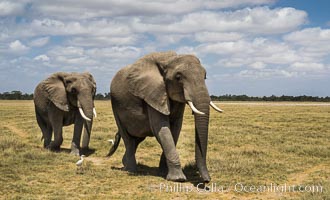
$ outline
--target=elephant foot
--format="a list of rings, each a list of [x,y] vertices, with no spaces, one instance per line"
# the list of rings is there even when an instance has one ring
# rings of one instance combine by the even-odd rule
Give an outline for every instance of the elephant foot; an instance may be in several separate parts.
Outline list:
[[[124,166],[123,170],[126,171],[134,173],[137,172],[137,167],[135,157],[131,158],[132,159],[127,159],[127,158],[126,154],[125,154],[122,159],[122,162]]]
[[[178,167],[174,167],[176,168],[169,169],[169,171],[166,177],[166,180],[178,182],[183,182],[187,180],[186,177],[183,172],[180,166]]]
[[[51,143],[51,141],[44,140],[44,148],[50,149],[49,148],[49,147]]]
[[[208,183],[212,180],[211,179],[208,173],[205,173],[201,175],[202,179],[204,182],[204,183]]]
[[[185,182],[187,180],[185,175],[182,173],[176,174],[168,173],[167,178],[166,176],[166,180],[170,181],[179,182]]]
[[[133,173],[137,172],[137,166],[135,161],[135,163],[133,162],[128,162],[124,157],[123,159],[123,163],[124,167],[123,170],[126,171]]]
[[[53,141],[45,148],[51,151],[58,152],[60,151],[60,146],[59,145],[55,145]]]
[[[52,150],[51,149],[50,143],[49,145],[44,145],[44,148],[48,150]]]
[[[199,171],[201,177],[204,182],[205,183],[209,183],[211,180],[211,178],[208,172],[208,169],[205,167],[201,167],[200,166]]]
[[[78,156],[80,156],[80,154],[79,147],[73,142],[72,141],[71,148],[71,153],[70,154]]]
[[[137,167],[136,166],[134,167],[124,167],[123,170],[131,173],[136,173],[137,171]]]

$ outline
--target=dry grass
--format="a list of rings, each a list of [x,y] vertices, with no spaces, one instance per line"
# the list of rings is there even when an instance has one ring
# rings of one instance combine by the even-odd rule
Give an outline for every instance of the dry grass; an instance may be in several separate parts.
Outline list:
[[[225,110],[224,114],[211,113],[209,140],[208,162],[212,183],[208,185],[210,191],[202,193],[200,188],[195,187],[199,181],[194,165],[194,130],[193,117],[189,109],[185,114],[184,123],[178,145],[178,149],[184,170],[188,178],[186,183],[179,184],[168,182],[161,177],[157,176],[157,168],[161,151],[160,147],[154,138],[147,138],[140,146],[137,153],[137,159],[139,163],[137,175],[118,170],[122,167],[121,160],[124,150],[123,141],[117,151],[111,159],[105,158],[110,146],[107,140],[113,138],[117,130],[109,101],[100,101],[96,102],[98,117],[95,121],[90,145],[96,151],[87,157],[83,174],[76,174],[76,168],[75,163],[79,158],[69,154],[67,150],[70,146],[73,127],[65,127],[63,150],[59,154],[42,149],[41,134],[35,119],[34,110],[32,101],[0,101],[0,198],[5,199],[170,199],[198,199],[202,198],[217,199],[328,199],[330,195],[330,106],[307,105],[291,106],[286,104],[236,104],[222,103],[221,107]],[[287,185],[294,186],[297,191],[300,186],[322,186],[323,192],[276,192],[272,191],[256,192],[237,192],[234,187],[238,182],[248,186],[260,186],[274,184],[281,186]]]

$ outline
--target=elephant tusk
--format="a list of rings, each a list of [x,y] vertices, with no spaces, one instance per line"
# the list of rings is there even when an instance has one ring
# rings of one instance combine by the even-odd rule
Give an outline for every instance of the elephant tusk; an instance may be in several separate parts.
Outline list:
[[[85,120],[90,121],[92,120],[86,116],[83,111],[82,108],[79,107],[79,111],[81,115]]]
[[[206,114],[200,111],[195,107],[191,101],[188,101],[188,105],[189,105],[193,112],[199,114],[203,115]]]
[[[219,108],[211,101],[210,100],[210,104],[212,108],[221,113],[223,112],[223,110]]]
[[[95,107],[93,107],[93,112],[95,119],[97,116],[97,115]]]

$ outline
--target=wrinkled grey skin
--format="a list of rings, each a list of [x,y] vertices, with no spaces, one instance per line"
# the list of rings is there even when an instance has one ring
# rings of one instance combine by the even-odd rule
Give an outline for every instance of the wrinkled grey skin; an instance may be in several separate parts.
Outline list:
[[[34,92],[34,102],[37,122],[42,132],[42,136],[44,140],[44,147],[53,150],[59,150],[60,147],[63,141],[62,131],[62,127],[74,124],[74,130],[71,148],[71,154],[79,155],[80,144],[83,125],[85,127],[83,140],[82,143],[82,149],[88,149],[92,126],[93,116],[94,98],[96,90],[96,84],[93,76],[89,73],[71,73],[59,72],[53,74],[49,77],[38,84]],[[80,106],[85,114],[92,121],[88,121],[82,118],[81,114],[79,113],[78,106]],[[52,132],[54,132],[54,141],[52,141]]]
[[[136,160],[135,156],[136,150],[140,142],[144,140],[147,136],[155,136],[162,148],[163,152],[161,156],[159,166],[160,172],[166,175],[166,180],[179,181],[185,181],[186,179],[181,167],[179,156],[176,150],[176,146],[182,125],[184,111],[187,101],[192,101],[196,108],[200,111],[205,113],[205,115],[194,114],[195,122],[195,157],[197,166],[200,174],[204,182],[210,182],[210,178],[206,163],[206,157],[208,138],[209,110],[210,97],[205,83],[206,71],[201,65],[199,59],[192,55],[178,55],[174,52],[163,52],[159,53],[154,53],[144,56],[133,64],[125,67],[118,72],[113,79],[111,85],[111,98],[113,111],[118,128],[114,144],[110,150],[108,156],[110,156],[115,152],[122,136],[124,141],[126,150],[122,160],[125,170],[132,171],[136,171]]]

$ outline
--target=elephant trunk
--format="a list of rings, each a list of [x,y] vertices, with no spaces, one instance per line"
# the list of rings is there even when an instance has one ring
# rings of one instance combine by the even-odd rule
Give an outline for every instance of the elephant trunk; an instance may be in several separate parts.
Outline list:
[[[85,121],[84,127],[85,125],[82,141],[82,146],[80,146],[84,149],[88,149],[89,147],[89,143],[91,135],[92,126],[92,122],[90,121]]]
[[[207,150],[208,138],[208,133],[209,119],[210,107],[209,109],[210,99],[207,90],[201,90],[205,92],[199,92],[198,98],[194,99],[193,102],[197,109],[204,114],[202,114],[194,113],[195,125],[195,157],[197,166],[199,170],[199,172],[204,182],[210,182],[211,179],[209,175],[207,166],[206,161]]]
[[[80,110],[80,113],[85,120],[84,123],[84,131],[82,141],[82,148],[88,148],[89,143],[91,134],[92,126],[94,112],[94,104],[93,100],[91,96],[85,95],[82,93],[78,95],[78,107],[83,111],[81,112]],[[85,116],[85,117],[83,116],[84,114]],[[85,118],[86,116],[87,118],[87,119]]]

